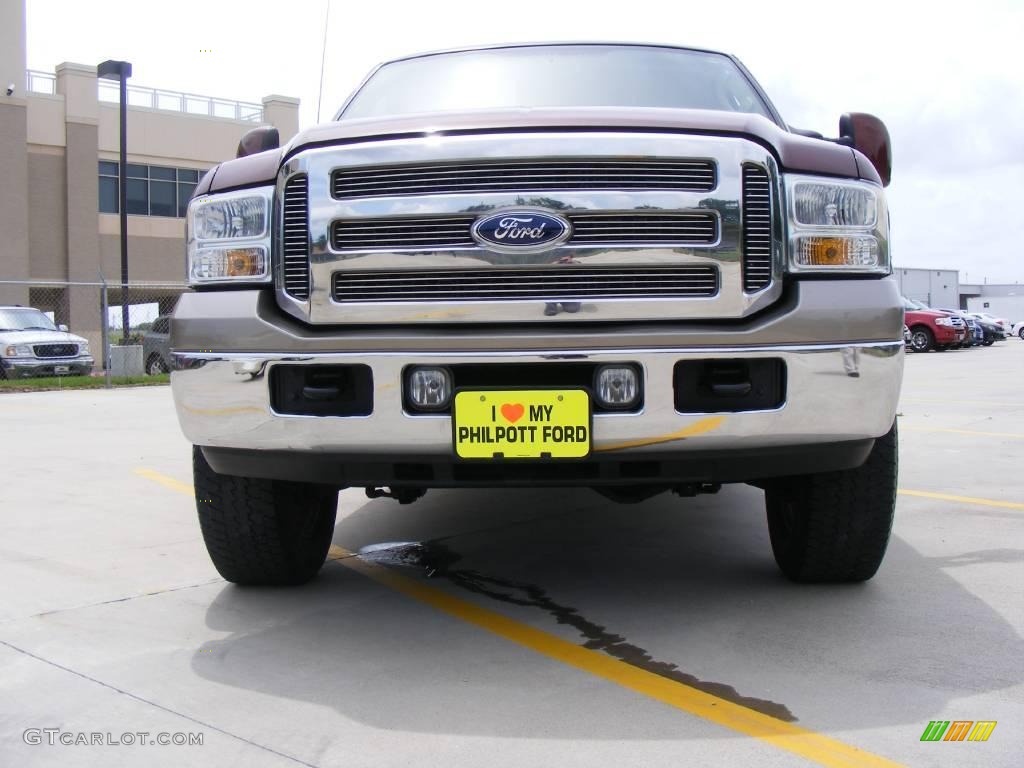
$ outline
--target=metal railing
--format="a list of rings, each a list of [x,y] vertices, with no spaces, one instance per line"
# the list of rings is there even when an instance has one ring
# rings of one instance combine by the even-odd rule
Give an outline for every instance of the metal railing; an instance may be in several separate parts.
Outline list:
[[[52,95],[56,93],[56,74],[32,70],[26,70],[26,91],[31,92]]]
[[[127,105],[153,109],[251,122],[261,122],[263,118],[263,107],[258,104],[134,85],[127,85]],[[98,97],[100,101],[117,103],[119,99],[119,87],[116,81],[98,80]]]
[[[128,105],[152,109],[257,123],[263,121],[263,107],[259,104],[129,84],[127,88]],[[52,95],[56,94],[56,74],[33,70],[26,70],[26,89],[30,92]],[[119,87],[116,81],[98,80],[98,100],[107,103],[117,103],[119,99]]]

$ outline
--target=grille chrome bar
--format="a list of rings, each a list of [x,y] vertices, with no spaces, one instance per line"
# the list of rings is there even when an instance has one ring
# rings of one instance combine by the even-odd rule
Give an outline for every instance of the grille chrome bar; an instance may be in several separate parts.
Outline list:
[[[569,244],[618,245],[643,245],[650,244],[688,246],[711,246],[718,240],[718,219],[711,213],[627,213],[598,213],[576,214],[568,216],[575,230]]]
[[[652,244],[675,246],[711,246],[717,242],[719,234],[718,220],[713,213],[637,213],[628,211],[576,214],[566,215],[574,230],[567,245],[615,245],[638,246]],[[397,250],[420,250],[428,248],[473,248],[477,246],[470,234],[475,215],[405,218],[338,219],[332,225],[332,246],[339,251],[392,249]]]
[[[310,287],[309,262],[308,184],[308,177],[304,174],[297,174],[289,179],[284,189],[282,214],[283,222],[282,252],[284,271],[284,287],[286,292],[297,299],[304,300],[309,299]]]
[[[718,292],[718,271],[713,265],[692,265],[686,266],[632,268],[583,268],[570,266],[554,269],[498,269],[335,272],[333,278],[333,297],[336,302],[479,302],[537,300],[567,302],[601,299],[712,297]]]
[[[768,172],[759,165],[748,163],[742,166],[742,181],[743,211],[741,240],[743,263],[743,286],[745,291],[753,292],[765,289],[772,281],[772,253],[773,249],[771,211],[772,207],[770,182]]]
[[[518,192],[545,190],[657,189],[708,192],[718,184],[715,163],[705,160],[646,160],[562,159],[489,162],[443,163],[435,165],[403,165],[336,169],[332,175],[332,193],[336,199],[491,191]]]

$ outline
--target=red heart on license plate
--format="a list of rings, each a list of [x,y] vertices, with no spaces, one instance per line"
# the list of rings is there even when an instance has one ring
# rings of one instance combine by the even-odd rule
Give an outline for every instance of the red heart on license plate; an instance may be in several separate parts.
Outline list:
[[[511,423],[514,423],[520,419],[523,415],[525,410],[522,404],[517,403],[515,404],[503,404],[500,409],[503,417]]]

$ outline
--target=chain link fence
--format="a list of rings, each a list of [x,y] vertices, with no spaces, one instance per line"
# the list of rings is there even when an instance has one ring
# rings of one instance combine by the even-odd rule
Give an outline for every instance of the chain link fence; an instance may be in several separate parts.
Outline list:
[[[0,328],[4,340],[0,350],[3,377],[85,375],[105,377],[108,387],[114,379],[125,377],[156,376],[170,371],[168,318],[182,293],[190,289],[183,283],[122,283],[101,280],[96,282],[40,281],[0,281],[0,311],[6,319]],[[8,310],[19,307],[36,308],[44,314],[49,323],[30,319],[36,314]],[[68,331],[74,338],[41,330],[42,325]],[[28,328],[5,328],[9,325],[22,325]],[[90,366],[86,361],[90,355],[93,361]]]

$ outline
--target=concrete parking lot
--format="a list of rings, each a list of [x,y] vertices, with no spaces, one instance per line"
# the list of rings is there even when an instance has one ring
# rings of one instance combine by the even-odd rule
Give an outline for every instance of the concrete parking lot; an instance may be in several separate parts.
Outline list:
[[[1020,766],[1024,752],[1024,343],[1012,338],[991,348],[908,356],[901,410],[901,492],[890,551],[876,579],[858,586],[796,586],[782,579],[771,557],[761,491],[741,485],[691,500],[664,495],[639,505],[618,506],[589,491],[433,491],[413,506],[367,499],[360,488],[342,492],[332,559],[313,583],[298,589],[243,589],[222,582],[206,558],[191,497],[190,449],[178,430],[168,388],[0,395],[3,493],[0,542],[0,765],[357,766],[829,765]],[[998,722],[987,742],[920,741],[932,720]],[[202,744],[150,744],[163,736],[202,734]]]

